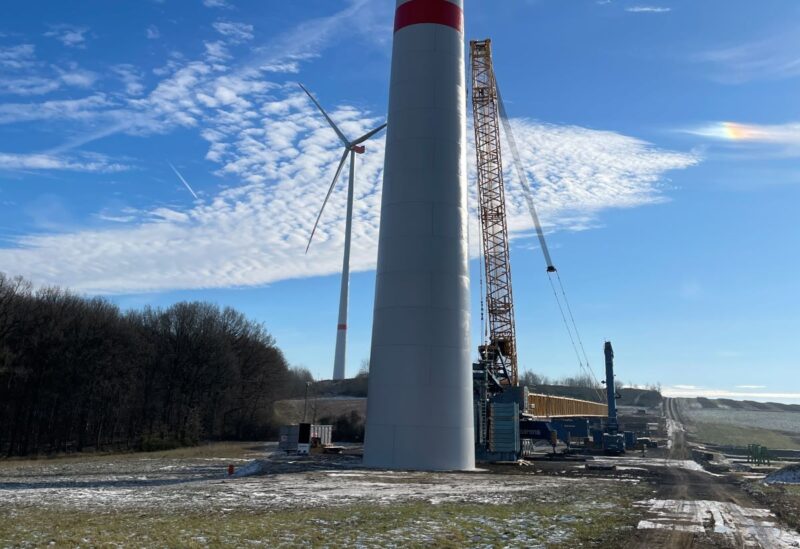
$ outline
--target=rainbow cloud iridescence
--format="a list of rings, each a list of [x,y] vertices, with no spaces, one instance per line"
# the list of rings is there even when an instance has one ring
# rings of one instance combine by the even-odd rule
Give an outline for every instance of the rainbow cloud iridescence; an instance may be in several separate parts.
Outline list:
[[[777,125],[758,125],[724,121],[710,124],[702,127],[686,131],[692,134],[715,139],[742,142],[759,142],[789,145],[800,145],[800,123],[792,123]]]

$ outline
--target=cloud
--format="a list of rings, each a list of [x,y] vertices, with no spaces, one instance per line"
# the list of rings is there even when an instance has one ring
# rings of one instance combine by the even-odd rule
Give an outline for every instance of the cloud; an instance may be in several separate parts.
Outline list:
[[[97,218],[103,221],[107,221],[117,223],[126,223],[137,220],[136,216],[132,215],[120,215],[108,214],[104,212],[101,212],[95,215]]]
[[[231,56],[226,47],[225,42],[217,40],[218,41],[204,42],[207,56],[210,60],[216,63],[222,62],[231,58]]]
[[[95,293],[145,292],[183,288],[247,286],[340,272],[345,197],[340,187],[332,197],[309,255],[303,255],[306,239],[341,151],[334,135],[293,82],[267,81],[265,72],[297,69],[300,61],[313,58],[351,26],[368,35],[376,22],[371,2],[356,0],[332,16],[310,20],[255,49],[246,63],[235,67],[226,64],[231,38],[226,35],[199,60],[189,61],[174,54],[159,75],[164,77],[148,94],[138,92],[135,68],[121,65],[112,70],[126,87],[126,95],[95,93],[82,99],[0,104],[0,123],[65,120],[85,122],[93,130],[43,155],[5,155],[6,169],[59,169],[113,171],[115,164],[108,160],[69,155],[70,150],[113,133],[124,132],[134,137],[169,132],[177,128],[194,129],[208,144],[206,158],[230,187],[192,203],[182,194],[172,206],[154,205],[145,211],[102,212],[103,217],[126,221],[110,228],[76,230],[26,236],[14,241],[12,248],[0,249],[0,265],[10,272],[22,274],[39,283],[53,283]],[[668,171],[687,168],[700,161],[696,155],[662,150],[638,139],[611,132],[518,119],[513,121],[524,164],[535,184],[536,200],[546,230],[583,230],[596,224],[599,213],[612,208],[628,208],[664,201],[663,182]],[[353,272],[375,268],[383,158],[383,136],[367,144],[367,154],[359,156],[352,257]],[[531,238],[532,224],[518,184],[511,178],[508,188],[509,226],[513,240],[523,245]],[[360,135],[383,121],[383,116],[344,104],[330,111],[346,134]],[[475,204],[475,184],[469,183],[471,205]],[[476,217],[472,215],[472,234],[477,234]],[[472,241],[472,254],[477,253],[477,238]]]
[[[736,388],[739,389],[764,389],[767,387],[763,385],[737,385]]]
[[[726,84],[739,84],[755,80],[770,80],[800,77],[800,27],[795,26],[783,32],[776,32],[764,38],[710,50],[694,56],[696,62],[714,66],[714,70],[706,71],[713,79]]]
[[[14,46],[0,48],[0,67],[19,70],[30,66],[35,60],[35,46],[32,44],[21,44]]]
[[[266,82],[265,74],[298,72],[301,61],[313,58],[334,41],[342,37],[342,28],[353,29],[371,39],[382,34],[374,32],[376,23],[388,8],[361,0],[350,0],[345,8],[329,16],[310,19],[276,37],[265,45],[249,48],[250,56],[237,66],[229,66],[229,47],[237,40],[229,38],[204,43],[207,54],[200,60],[188,61],[178,52],[171,52],[165,65],[152,71],[163,78],[147,96],[139,96],[140,89],[131,70],[116,72],[126,86],[127,97],[97,93],[82,99],[0,105],[0,124],[65,119],[84,122],[93,127],[90,132],[58,147],[59,152],[120,132],[141,136],[156,133],[166,133],[178,127],[187,128],[196,126],[204,109],[237,101],[240,107],[247,104],[236,96],[237,90],[250,94],[252,99],[260,99],[274,85]],[[29,83],[30,87],[49,85],[43,80]],[[238,29],[239,33],[248,31],[249,27]],[[389,28],[384,34],[391,36]],[[222,29],[232,32],[228,26]]]
[[[0,152],[0,170],[20,171],[25,170],[54,170],[88,172],[117,172],[129,169],[125,165],[109,161],[106,157],[94,154],[84,154],[83,158],[73,159],[47,154],[17,154]]]
[[[687,133],[718,140],[742,142],[761,142],[788,145],[800,145],[800,122],[772,125],[761,125],[726,121],[711,123],[700,127],[684,130]]]
[[[382,44],[392,36],[391,28],[385,21],[391,21],[391,6],[385,3],[362,0],[350,0],[347,7],[332,15],[308,20],[279,35],[264,46],[254,49],[253,56],[248,64],[250,69],[255,68],[267,71],[275,71],[278,67],[287,66],[295,70],[296,62],[314,58],[327,46],[337,40],[347,39],[352,42],[359,35],[374,43]]]
[[[225,0],[203,0],[203,5],[210,8],[223,8],[230,9],[231,7],[229,3]]]
[[[160,36],[160,32],[157,26],[151,24],[146,28],[145,33],[146,38],[152,40],[158,39]]]
[[[709,123],[691,128],[679,130],[683,133],[701,137],[721,144],[730,147],[740,148],[745,147],[766,149],[787,156],[800,156],[800,122],[768,125],[723,121]]]
[[[700,397],[709,398],[722,398],[738,400],[769,401],[774,401],[789,402],[796,401],[800,402],[800,392],[775,392],[753,391],[738,391],[734,390],[689,386],[676,385],[662,388],[662,395],[674,398],[696,398]],[[764,387],[756,386],[738,386],[735,388],[748,388],[759,389]]]
[[[23,76],[14,78],[4,78],[0,79],[0,93],[4,94],[26,96],[39,95],[43,95],[59,89],[61,82],[55,79],[37,76]]]
[[[226,21],[218,21],[213,24],[215,30],[232,41],[237,42],[243,42],[253,39],[253,26],[249,24]]]
[[[179,197],[181,205],[161,206],[135,214],[136,219],[104,229],[90,229],[22,237],[0,252],[0,262],[8,272],[23,274],[38,283],[56,283],[92,293],[126,293],[191,288],[254,286],[283,280],[339,273],[343,241],[345,196],[341,184],[332,196],[309,254],[304,254],[305,243],[340,154],[340,144],[303,94],[291,82],[285,86],[225,76],[216,80],[220,93],[212,94],[208,107],[198,100],[186,106],[203,138],[208,142],[207,158],[218,166],[218,174],[238,184],[192,204]],[[699,160],[693,155],[660,150],[640,140],[614,133],[520,119],[513,121],[523,160],[537,184],[536,198],[544,223],[552,230],[572,227],[575,219],[590,220],[610,208],[632,207],[664,200],[660,182],[667,171],[689,167]],[[354,272],[374,269],[377,248],[384,140],[382,136],[367,144],[367,153],[358,157],[351,268]],[[533,228],[518,184],[508,182],[509,224],[513,238],[519,243],[528,238]],[[333,117],[347,135],[359,135],[381,122],[383,117],[346,105],[330,109]],[[180,102],[183,92],[174,96],[174,81],[162,98],[169,104]],[[475,203],[473,180],[469,185],[472,207]],[[105,212],[105,216],[124,217],[116,212]],[[478,232],[472,215],[473,235]]]
[[[82,69],[75,63],[70,63],[66,69],[57,68],[61,81],[69,86],[84,88],[91,88],[98,78],[98,75],[94,72]]]
[[[144,86],[142,83],[142,75],[141,71],[131,64],[121,64],[112,67],[111,70],[114,75],[122,82],[125,92],[128,96],[140,96],[144,91]]]
[[[0,81],[0,93],[13,95],[28,96],[43,95],[60,89],[62,85],[81,88],[89,88],[94,84],[98,77],[95,73],[81,68],[75,63],[69,63],[64,67],[49,65],[36,59],[34,46],[30,44],[21,44],[13,47],[0,48],[0,68],[4,69],[4,74]]]
[[[38,103],[10,103],[0,104],[0,124],[11,124],[30,121],[67,119],[68,120],[95,119],[100,115],[108,112],[108,108],[114,104],[103,93],[97,93],[80,99],[56,100],[50,100]]]
[[[596,212],[610,207],[625,208],[660,202],[666,199],[662,192],[662,178],[667,171],[686,168],[699,162],[697,155],[659,150],[643,141],[613,132],[593,130],[574,126],[560,126],[522,119],[512,121],[516,138],[521,141],[520,154],[532,180],[538,182],[537,203],[544,225],[563,228],[571,225],[552,221],[554,212],[559,212],[559,218],[581,225],[590,222]],[[511,173],[509,193],[509,230],[514,234],[526,233],[531,230],[530,218],[523,196]]]
[[[58,40],[64,45],[70,47],[85,48],[86,35],[90,28],[63,24],[60,25],[53,25],[50,31],[46,32],[43,36],[51,37]]]
[[[634,6],[625,8],[625,11],[633,13],[666,13],[671,11],[671,8],[667,7],[651,6]]]

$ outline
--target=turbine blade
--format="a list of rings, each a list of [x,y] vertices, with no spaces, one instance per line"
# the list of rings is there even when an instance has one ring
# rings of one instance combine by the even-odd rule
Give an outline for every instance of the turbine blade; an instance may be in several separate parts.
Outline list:
[[[385,123],[380,126],[376,128],[354,141],[352,145],[357,145],[362,143],[366,141],[374,135],[384,129],[388,125]]]
[[[345,146],[347,147],[351,146],[351,144],[328,115],[317,100],[313,96],[301,83],[299,85],[312,101],[325,118],[329,124],[336,133]]]
[[[199,198],[195,192],[192,188],[180,173],[175,167],[175,166],[168,162],[169,165],[173,171],[179,179],[193,196],[195,199],[199,200]]]
[[[331,184],[322,205],[309,238],[306,250],[306,254],[310,247],[312,240],[321,217],[328,200],[340,175],[350,149],[345,149]]]

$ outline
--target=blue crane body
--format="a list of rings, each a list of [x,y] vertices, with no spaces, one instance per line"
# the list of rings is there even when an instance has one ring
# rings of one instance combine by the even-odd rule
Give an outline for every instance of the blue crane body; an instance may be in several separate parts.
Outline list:
[[[619,426],[617,416],[617,410],[616,401],[617,397],[614,380],[614,355],[613,348],[610,341],[606,341],[604,347],[606,379],[605,381],[607,397],[608,411],[608,415],[605,432],[603,434],[603,450],[609,454],[621,454],[625,453],[625,439],[623,434],[619,433]]]

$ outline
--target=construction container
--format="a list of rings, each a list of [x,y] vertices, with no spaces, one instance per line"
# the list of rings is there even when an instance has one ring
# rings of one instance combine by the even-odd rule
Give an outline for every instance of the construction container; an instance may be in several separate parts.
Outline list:
[[[625,431],[624,436],[625,446],[626,450],[632,450],[636,448],[637,444],[637,438],[635,432],[631,431]]]
[[[306,429],[302,429],[303,433],[301,433],[301,424],[289,425],[281,426],[280,430],[279,449],[290,453],[294,453],[298,452],[298,444],[312,446],[326,446],[331,444],[332,430],[332,425],[304,424],[310,426]],[[302,441],[300,434],[304,435]]]
[[[519,406],[515,403],[490,403],[490,409],[491,419],[488,439],[490,452],[507,456],[496,459],[499,461],[516,460],[520,450],[519,417]]]

